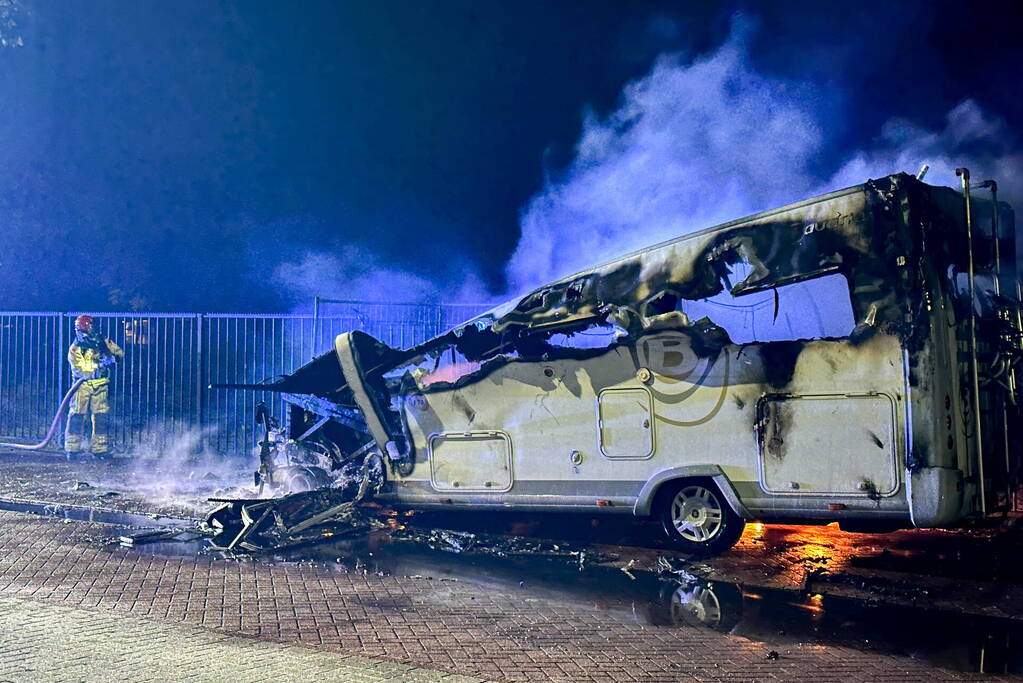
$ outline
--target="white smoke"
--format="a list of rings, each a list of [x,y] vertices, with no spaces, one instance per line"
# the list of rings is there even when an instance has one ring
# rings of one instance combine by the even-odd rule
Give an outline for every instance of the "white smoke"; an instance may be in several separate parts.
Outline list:
[[[619,109],[603,120],[591,114],[586,117],[575,160],[558,181],[549,183],[528,205],[522,215],[522,237],[506,269],[511,290],[522,290],[617,254],[806,196],[817,185],[808,165],[822,148],[822,130],[812,115],[812,102],[806,101],[787,84],[761,76],[748,67],[744,44],[750,26],[739,20],[728,40],[714,53],[687,64],[678,56],[662,56],[647,76],[626,86]]]
[[[916,173],[924,162],[932,166],[926,182],[955,185],[954,168],[969,165],[975,179],[996,177],[1007,200],[1019,196],[1021,160],[1015,138],[1002,121],[984,113],[976,102],[966,100],[948,114],[945,130],[927,131],[902,120],[890,120],[868,148],[830,166],[839,170],[824,178],[818,169],[829,165],[821,156],[828,147],[827,131],[831,128],[818,112],[834,110],[818,102],[800,85],[761,74],[751,67],[745,47],[752,25],[739,17],[728,40],[712,54],[687,62],[680,56],[661,56],[647,75],[625,87],[619,108],[604,119],[587,114],[574,162],[527,204],[521,216],[521,238],[505,270],[510,291],[514,294],[639,247],[818,194],[901,171]]]
[[[418,275],[382,263],[370,250],[350,245],[338,253],[311,252],[276,269],[274,280],[303,305],[314,297],[417,302],[502,300],[622,253],[750,214],[896,172],[917,173],[924,162],[931,166],[926,182],[956,186],[955,167],[969,166],[974,179],[995,178],[1006,201],[1023,200],[1022,159],[1017,138],[1002,120],[987,113],[973,100],[965,100],[948,113],[943,130],[927,130],[904,119],[892,119],[859,151],[840,159],[822,158],[833,146],[828,131],[845,129],[841,109],[801,84],[762,74],[751,65],[746,46],[755,24],[739,15],[727,40],[713,53],[694,59],[675,54],[659,57],[647,75],[625,86],[619,107],[607,117],[586,113],[574,160],[522,208],[520,240],[505,269],[506,293],[488,293],[472,266],[452,267],[449,259],[442,274]]]
[[[155,503],[164,508],[184,513],[201,514],[209,508],[207,498],[217,495],[232,495],[244,487],[252,487],[252,471],[258,467],[258,458],[251,455],[247,458],[227,457],[206,447],[215,437],[215,428],[200,429],[183,423],[169,422],[149,427],[129,450],[125,464],[114,469],[104,468],[99,470],[95,484]]]
[[[329,253],[309,251],[296,260],[283,263],[274,272],[274,281],[288,292],[298,307],[308,306],[315,296],[345,300],[384,301],[417,303],[456,302],[480,303],[487,300],[486,289],[472,268],[456,266],[457,259],[445,260],[446,271],[430,279],[396,268],[383,265],[375,255],[365,248],[349,245],[337,252]]]
[[[830,188],[854,185],[868,178],[881,176],[897,171],[917,172],[924,162],[930,165],[925,181],[931,184],[958,187],[960,182],[955,175],[955,168],[963,166],[969,167],[973,180],[992,178],[998,181],[1004,199],[1012,200],[1020,197],[1021,175],[1023,156],[1018,150],[1017,138],[1002,119],[989,115],[974,100],[964,100],[947,114],[944,129],[937,131],[926,130],[906,120],[892,119],[885,124],[872,149],[857,153],[838,170],[828,183]]]

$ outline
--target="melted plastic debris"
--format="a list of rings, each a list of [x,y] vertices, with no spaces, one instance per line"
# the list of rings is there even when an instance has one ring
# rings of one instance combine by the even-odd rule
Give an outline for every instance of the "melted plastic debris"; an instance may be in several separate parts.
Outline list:
[[[208,515],[201,528],[211,535],[214,548],[225,550],[270,551],[296,545],[367,532],[384,524],[357,506],[378,490],[382,480],[382,467],[378,458],[366,458],[363,462],[360,479],[353,478],[344,480],[336,487],[296,493],[273,499],[212,499],[221,504]]]
[[[597,563],[615,560],[620,556],[614,553],[604,553],[560,541],[527,538],[476,532],[475,533],[442,529],[419,530],[407,527],[401,527],[390,534],[396,539],[417,542],[425,545],[432,549],[458,554],[465,553],[475,553],[500,557],[528,556],[533,557],[568,559],[577,563],[580,570],[584,569],[587,562]]]
[[[198,533],[183,529],[159,529],[155,530],[147,530],[121,535],[118,540],[120,545],[124,547],[135,547],[155,543],[179,542],[188,543],[193,542],[200,537]]]
[[[661,555],[657,559],[657,573],[663,577],[672,577],[683,583],[692,583],[700,581],[702,576],[703,577],[710,573],[710,568],[697,564],[690,564],[685,559],[679,558],[673,558]]]

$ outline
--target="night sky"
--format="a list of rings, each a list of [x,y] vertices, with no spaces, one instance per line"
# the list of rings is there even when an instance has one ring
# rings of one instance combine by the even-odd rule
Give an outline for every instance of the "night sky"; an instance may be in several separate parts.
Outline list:
[[[836,9],[819,2],[736,3],[566,2],[214,2],[209,0],[52,2],[4,0],[0,7],[0,149],[0,310],[290,311],[307,305],[312,294],[380,299],[491,300],[572,266],[606,257],[620,241],[647,243],[687,224],[642,213],[598,227],[608,238],[592,244],[577,236],[594,225],[589,206],[555,207],[536,198],[586,197],[620,188],[626,205],[659,177],[656,164],[646,163],[637,179],[599,174],[627,146],[690,161],[666,177],[682,183],[690,176],[704,198],[728,194],[713,210],[683,194],[657,198],[706,221],[795,199],[861,172],[916,171],[924,153],[998,172],[1008,197],[1020,194],[1023,28],[1012,3],[911,2],[847,3]],[[695,63],[744,70],[744,78],[719,78],[718,106],[687,108],[681,98],[701,99],[699,78],[718,78],[689,68]],[[741,143],[763,114],[776,123],[768,143]],[[623,89],[636,82],[650,84],[637,115]],[[557,247],[540,268],[530,256],[536,239]],[[678,91],[661,88],[656,65],[682,79]],[[524,238],[521,223],[547,221],[531,238]],[[619,149],[609,152],[601,132],[611,130]],[[642,108],[653,98],[665,124]],[[724,143],[712,139],[718,130],[735,131]],[[913,168],[885,168],[897,158]]]

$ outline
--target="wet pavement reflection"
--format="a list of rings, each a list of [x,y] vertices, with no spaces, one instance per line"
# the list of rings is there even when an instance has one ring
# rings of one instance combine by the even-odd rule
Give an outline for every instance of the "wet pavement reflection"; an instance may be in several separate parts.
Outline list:
[[[124,551],[137,556],[194,557],[200,562],[250,562],[302,567],[304,571],[430,577],[557,604],[615,613],[648,628],[707,628],[741,637],[771,649],[793,644],[837,645],[924,660],[937,666],[964,671],[1023,674],[1023,526],[958,530],[915,530],[881,534],[844,533],[833,527],[750,524],[735,549],[716,558],[681,558],[665,544],[656,523],[625,516],[522,513],[396,512],[369,505],[388,526],[367,536],[294,548],[276,555],[240,556],[214,551],[205,540],[146,543]],[[193,522],[174,509],[155,506],[125,491],[113,496],[98,475],[84,477],[97,485],[73,486],[84,475],[63,466],[42,470],[23,464],[21,469],[4,467],[7,499],[0,506],[18,512],[136,527],[188,528]],[[678,571],[658,575],[659,561]]]
[[[917,607],[886,605],[875,601],[831,596],[814,592],[765,588],[695,576],[684,572],[673,575],[630,566],[626,540],[645,540],[645,527],[630,520],[598,521],[550,519],[543,516],[523,520],[481,515],[470,524],[460,515],[418,514],[392,518],[392,525],[424,530],[402,540],[386,529],[362,537],[293,548],[287,552],[261,556],[235,556],[210,549],[207,540],[145,544],[131,551],[144,555],[171,556],[198,555],[211,562],[234,561],[295,565],[318,571],[402,576],[466,582],[484,589],[519,592],[523,597],[623,614],[640,625],[653,628],[705,628],[775,647],[798,644],[838,645],[871,652],[915,658],[945,668],[973,672],[1023,674],[1023,622]],[[564,544],[536,541],[538,548],[558,550],[550,556],[469,548],[457,551],[453,545],[432,543],[428,532],[442,525],[458,534],[516,533],[537,536],[556,527]],[[776,532],[759,527],[752,534],[769,534],[775,543],[796,542],[793,527]],[[817,557],[828,550],[819,543],[807,542],[806,557]],[[616,554],[578,542],[617,542]],[[582,548],[594,555],[594,561],[580,563],[572,550]]]

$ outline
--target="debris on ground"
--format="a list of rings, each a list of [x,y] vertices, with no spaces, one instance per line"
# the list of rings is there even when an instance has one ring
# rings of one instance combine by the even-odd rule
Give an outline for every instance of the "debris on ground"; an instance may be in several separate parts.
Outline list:
[[[211,534],[214,548],[224,550],[269,551],[301,544],[366,532],[384,525],[358,506],[379,488],[383,477],[383,469],[379,458],[365,458],[354,476],[339,478],[336,487],[293,493],[278,498],[224,499],[210,499],[221,504],[209,514],[201,528]]]
[[[403,526],[392,532],[393,538],[421,543],[433,550],[439,550],[453,553],[472,552],[500,557],[526,556],[573,560],[582,569],[587,561],[599,562],[617,559],[617,555],[597,552],[591,549],[585,550],[562,542],[477,532],[473,533],[436,528],[424,530]]]
[[[173,542],[188,542],[196,540],[200,535],[188,530],[180,529],[159,529],[155,530],[145,530],[134,533],[121,535],[118,540],[121,546],[130,548],[152,543]]]
[[[635,581],[636,579],[635,575],[630,571],[634,566],[636,562],[635,558],[631,558],[628,563],[620,568],[621,571],[632,580]]]
[[[476,537],[473,533],[460,532],[438,529],[435,533],[435,537],[443,542],[446,546],[445,550],[449,550],[456,553],[460,553],[468,549],[472,548],[476,541]]]
[[[772,650],[767,653],[766,658],[766,659],[771,660],[778,660],[780,657],[779,653],[775,650]]]
[[[804,578],[803,587],[803,593],[811,593],[814,582],[820,579],[828,573],[825,569],[818,567],[807,573]]]
[[[816,570],[808,575],[805,584],[808,593],[811,582],[816,582],[838,587],[844,586],[853,588],[870,594],[878,598],[911,600],[915,601],[928,598],[930,593],[927,588],[904,581],[894,580],[878,576],[868,576],[847,572],[822,572],[818,574]]]
[[[692,583],[700,581],[700,577],[690,571],[691,570],[704,575],[708,573],[708,568],[704,566],[700,565],[695,566],[687,564],[686,560],[679,558],[673,558],[662,555],[658,557],[656,570],[658,574],[664,577],[669,576],[678,580],[684,583]]]
[[[80,491],[89,490],[94,488],[90,483],[83,481],[78,481],[72,485],[71,490],[74,491]]]

